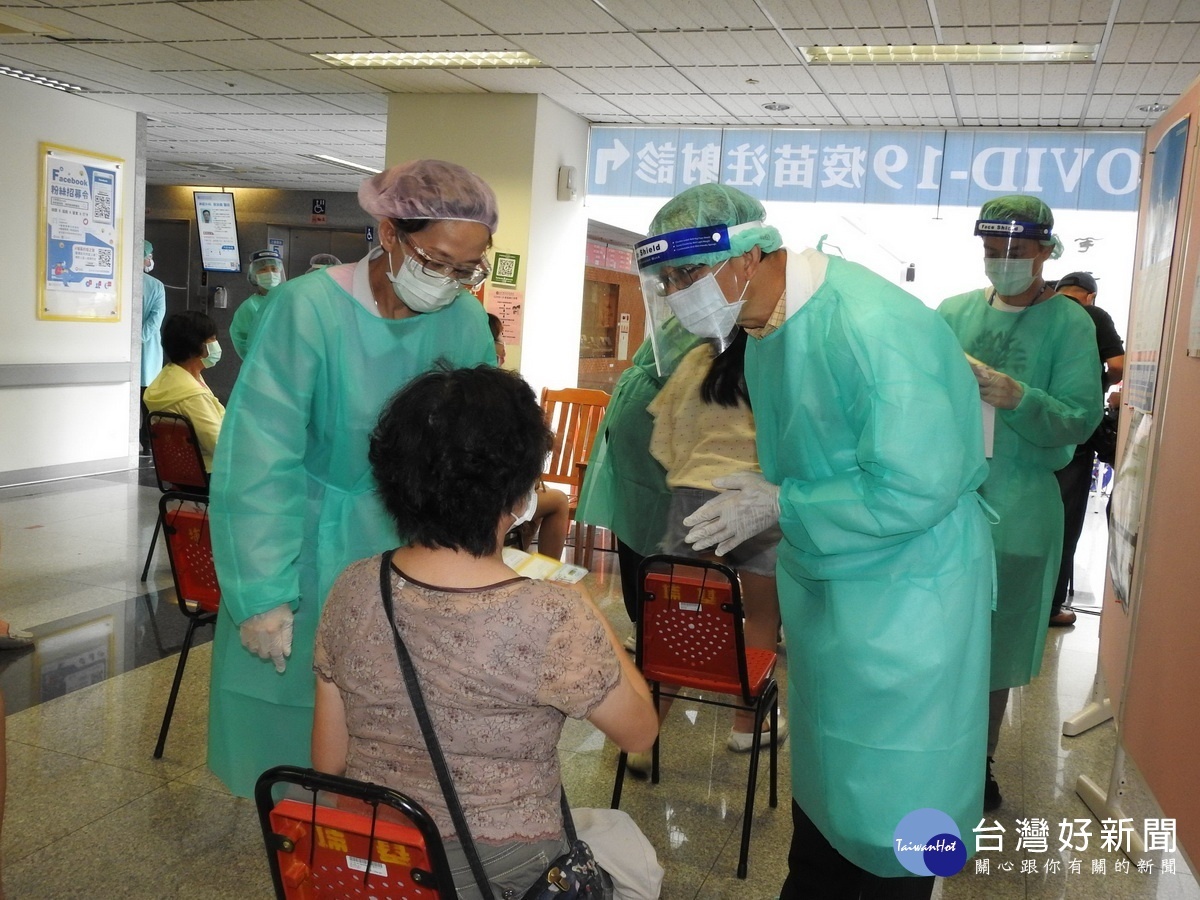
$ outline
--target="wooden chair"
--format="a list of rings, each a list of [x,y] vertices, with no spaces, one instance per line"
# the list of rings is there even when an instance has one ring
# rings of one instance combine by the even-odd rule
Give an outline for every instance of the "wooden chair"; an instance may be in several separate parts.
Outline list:
[[[207,495],[209,491],[209,474],[205,468],[200,444],[190,420],[181,415],[163,412],[150,413],[148,424],[154,469],[160,492],[185,491],[190,493]],[[151,543],[140,578],[145,583],[162,524],[161,514],[156,523]]]
[[[165,537],[179,608],[189,621],[154,754],[156,760],[162,757],[168,732],[184,671],[196,629],[216,622],[221,597],[214,566],[208,516],[208,496],[168,490],[159,500],[159,519]]]
[[[324,898],[376,898],[380,900],[454,900],[456,894],[440,834],[430,815],[409,796],[380,786],[290,766],[279,766],[264,773],[256,782],[255,797],[269,861],[277,900]]]
[[[574,523],[584,471],[606,410],[610,395],[603,391],[576,388],[559,390],[542,389],[541,404],[547,424],[554,433],[554,443],[543,474],[543,481],[553,486],[563,486],[569,498],[570,517]],[[573,562],[591,569],[596,527],[591,525],[581,526],[575,522]]]
[[[661,696],[684,697],[691,701],[755,712],[754,733],[760,732],[769,715],[771,738],[770,742],[769,805],[777,807],[778,687],[773,675],[776,652],[745,647],[740,581],[734,570],[715,562],[659,554],[646,557],[638,568],[639,622],[635,661],[651,687],[656,707]],[[751,747],[737,878],[746,878],[761,745],[756,740]],[[619,756],[611,807],[619,808],[628,757],[623,751]],[[660,738],[652,749],[651,779],[656,785],[659,781]],[[683,688],[703,695],[680,694]],[[735,698],[731,700],[718,699],[711,694]]]

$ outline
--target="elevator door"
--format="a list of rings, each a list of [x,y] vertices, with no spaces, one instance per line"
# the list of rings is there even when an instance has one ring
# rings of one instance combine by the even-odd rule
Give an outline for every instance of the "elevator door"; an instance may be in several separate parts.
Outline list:
[[[305,272],[312,257],[319,253],[333,254],[342,262],[356,262],[364,256],[368,248],[363,231],[349,231],[294,227],[289,229],[289,275],[299,275]]]

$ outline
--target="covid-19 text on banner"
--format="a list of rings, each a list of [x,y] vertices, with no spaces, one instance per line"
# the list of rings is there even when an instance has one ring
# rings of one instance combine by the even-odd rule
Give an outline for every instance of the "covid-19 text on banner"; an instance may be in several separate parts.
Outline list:
[[[999,194],[1022,193],[1038,195],[1054,209],[1136,210],[1143,141],[1142,132],[990,130],[962,131],[916,130],[656,128],[597,126],[590,130],[588,189],[592,195],[670,197],[695,184],[718,182],[738,188],[762,200],[976,206]]]

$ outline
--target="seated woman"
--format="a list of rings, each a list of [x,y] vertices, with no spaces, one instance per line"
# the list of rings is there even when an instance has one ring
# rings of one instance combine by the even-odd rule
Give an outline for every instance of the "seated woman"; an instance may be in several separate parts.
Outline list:
[[[647,410],[656,418],[649,451],[666,470],[666,481],[672,492],[667,526],[660,550],[676,556],[698,556],[684,538],[690,529],[681,524],[686,517],[717,495],[713,479],[745,472],[761,472],[755,443],[756,431],[744,375],[744,362],[747,334],[741,329],[723,349],[707,341],[688,352]],[[775,577],[776,547],[783,536],[775,526],[736,547],[723,557],[707,552],[698,555],[738,569],[744,604],[744,632],[746,647],[775,650],[781,618]],[[737,710],[727,742],[727,748],[735,752],[749,752],[754,741],[752,712]],[[630,761],[633,771],[649,769],[648,759],[639,757]],[[787,737],[786,720],[778,718],[778,739]],[[762,744],[770,739],[766,730],[758,737]]]
[[[388,552],[396,622],[410,655],[469,826],[496,896],[521,895],[553,859],[567,848],[559,804],[561,778],[556,746],[566,717],[586,718],[627,752],[652,747],[658,724],[648,688],[587,594],[559,584],[520,578],[502,562],[503,535],[534,512],[536,484],[552,440],[533,392],[519,376],[487,365],[469,369],[435,371],[411,381],[386,407],[370,442],[370,459],[380,498],[408,545]],[[405,687],[380,592],[379,556],[351,564],[333,585],[321,617],[313,655],[317,679],[311,760],[317,769],[403,790],[430,811],[443,834],[460,899],[479,897],[450,819]]]
[[[151,412],[166,412],[182,415],[190,420],[199,441],[206,470],[211,471],[213,457],[225,410],[203,379],[203,370],[216,364],[221,359],[221,348],[217,340],[215,321],[199,311],[189,310],[169,316],[163,326],[162,341],[164,352],[169,362],[145,390],[144,403]]]

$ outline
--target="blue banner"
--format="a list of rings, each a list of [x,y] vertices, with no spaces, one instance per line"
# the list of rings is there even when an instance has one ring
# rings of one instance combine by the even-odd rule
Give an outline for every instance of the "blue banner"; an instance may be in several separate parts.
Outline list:
[[[960,131],[859,129],[647,128],[593,126],[590,133],[588,193],[613,196],[670,197],[696,184],[719,182],[738,188],[761,200],[978,206],[991,197],[1012,193],[1037,194],[1053,209],[1137,210],[1143,132],[1107,131],[989,130]]]

